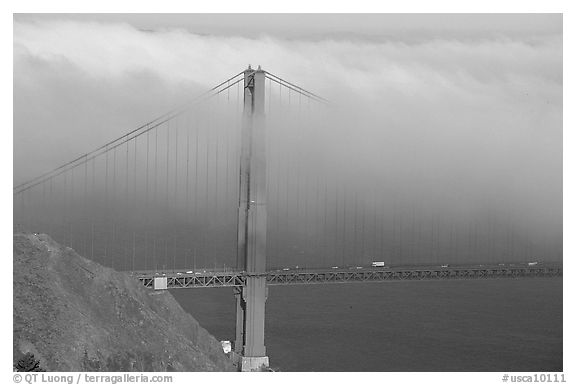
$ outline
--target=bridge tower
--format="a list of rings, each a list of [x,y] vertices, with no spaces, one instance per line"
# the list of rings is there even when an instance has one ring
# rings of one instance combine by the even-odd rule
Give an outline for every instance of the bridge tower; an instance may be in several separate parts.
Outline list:
[[[265,72],[259,67],[254,71],[249,67],[244,73],[244,103],[241,133],[240,177],[238,224],[237,268],[245,271],[248,275],[245,286],[236,290],[236,335],[234,351],[239,357],[240,371],[253,371],[268,367],[269,363],[264,343],[265,304],[267,296],[266,279],[264,275],[266,268],[266,179],[265,116],[264,112],[265,102]]]

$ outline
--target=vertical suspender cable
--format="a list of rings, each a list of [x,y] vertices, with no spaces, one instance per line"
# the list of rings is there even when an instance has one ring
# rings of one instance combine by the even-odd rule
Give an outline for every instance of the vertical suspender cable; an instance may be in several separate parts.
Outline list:
[[[137,228],[139,224],[139,217],[137,213],[138,209],[137,190],[137,145],[138,137],[134,137],[134,157],[133,176],[134,182],[133,187],[133,194],[132,198],[133,202],[133,249],[132,264],[131,271],[135,271],[136,243],[136,234]]]
[[[219,157],[219,127],[218,123],[216,119],[217,114],[214,114],[214,124],[213,128],[215,132],[215,157],[214,161],[215,167],[214,166],[215,173],[214,177],[215,183],[214,199],[215,203],[215,209],[214,213],[217,224],[218,222],[218,179]],[[209,112],[212,117],[212,112],[209,107]]]
[[[371,208],[372,218],[371,235],[372,233],[371,249],[370,256],[376,256],[377,254],[378,232],[377,233],[378,225],[378,209],[376,193],[376,189],[374,187],[371,192],[372,197]],[[373,260],[382,261],[381,257]]]
[[[230,204],[231,200],[229,199],[230,187],[231,180],[230,179],[230,147],[231,123],[230,125],[231,117],[230,88],[229,81],[227,87],[227,93],[225,130],[224,131],[225,135],[226,157],[226,169],[225,202],[225,208],[226,208],[224,216],[226,218],[229,213],[230,218],[234,218],[234,211],[230,210],[231,205]],[[230,232],[231,242],[226,244],[230,244],[230,255],[233,256],[235,255],[236,232]],[[226,221],[225,225],[228,226],[229,221]]]
[[[108,216],[110,213],[109,201],[108,190],[108,168],[109,160],[108,149],[106,145],[105,154],[105,192],[104,196],[105,204],[105,218],[106,218],[103,229],[105,233],[104,240],[104,256],[107,260],[108,238]]]
[[[353,239],[353,243],[351,256],[353,261],[355,261],[357,257],[357,253],[359,248],[358,245],[357,239],[358,233],[357,229],[358,227],[357,221],[358,213],[358,195],[357,197],[358,192],[354,190],[354,205],[353,228],[354,234]]]
[[[394,264],[395,262],[395,258],[396,258],[399,251],[398,251],[396,235],[397,231],[396,230],[397,216],[396,199],[394,199],[392,203],[392,211],[393,209],[392,218],[392,244],[391,263]]]
[[[412,202],[411,211],[411,225],[410,234],[411,232],[410,248],[409,248],[412,259],[418,263],[419,263],[416,247],[417,236],[416,233],[415,207],[415,203],[413,202]]]
[[[203,257],[206,259],[209,254],[208,247],[208,228],[209,214],[208,210],[209,206],[209,166],[210,144],[210,131],[211,127],[210,123],[210,114],[208,114],[206,118],[206,157],[205,182],[206,192],[205,196],[206,198],[205,209],[203,213],[204,221],[205,225],[203,229],[203,235],[202,239],[203,249]]]
[[[84,164],[84,200],[83,204],[84,208],[83,210],[84,214],[83,214],[85,221],[87,217],[88,219],[88,211],[87,206],[88,200],[87,196],[88,190],[88,162],[87,160]],[[88,256],[88,246],[87,248],[88,240],[88,232],[86,228],[86,222],[84,226],[85,232],[86,232],[83,238],[83,252],[84,256]]]
[[[166,134],[167,132],[166,141],[166,166],[165,171],[166,175],[165,180],[165,208],[166,212],[165,215],[168,215],[170,212],[169,185],[169,166],[170,144],[170,120],[166,124]],[[164,266],[169,266],[168,253],[168,238],[171,233],[172,229],[168,226],[163,230],[168,233],[164,234],[165,238],[166,236],[165,247]]]
[[[339,184],[337,179],[334,183],[335,197],[335,221],[334,238],[333,243],[334,241],[334,254],[333,252],[334,263],[336,263],[338,259],[338,255],[341,249],[339,243],[339,215]]]
[[[73,239],[73,225],[75,209],[74,204],[75,201],[74,196],[74,169],[73,167],[70,171],[70,206],[69,229],[69,236],[70,240],[69,245],[72,248],[74,248]]]
[[[195,161],[194,184],[194,203],[193,207],[194,211],[194,221],[195,235],[194,239],[195,243],[194,248],[194,255],[196,258],[196,253],[198,249],[198,245],[200,240],[198,236],[199,232],[197,228],[198,220],[198,199],[199,201],[198,192],[198,179],[199,157],[199,137],[200,125],[197,119],[194,120],[196,121],[195,128],[196,133],[195,140]]]
[[[173,254],[173,264],[172,262],[173,267],[173,271],[177,270],[176,269],[176,250],[175,252],[176,246],[176,237],[175,233],[172,237],[173,241],[173,251],[172,256]]]
[[[129,143],[127,140],[126,145],[126,156],[125,179],[125,203],[124,201],[125,208],[124,213],[125,211],[125,237],[126,235],[125,244],[124,265],[122,269],[126,270],[130,259],[129,252],[130,239],[128,229],[129,231]]]
[[[158,207],[159,203],[158,192],[158,136],[158,127],[154,128],[155,134],[155,143],[154,166],[154,208]],[[158,225],[157,222],[155,228],[154,241],[153,260],[154,266],[154,270],[157,270],[158,266],[158,262],[157,255],[156,238],[158,235]]]
[[[178,133],[179,125],[176,117],[174,121],[175,129],[175,144],[174,142],[175,150],[175,157],[174,180],[174,213],[180,212],[178,205],[178,195],[177,191],[178,181]],[[174,234],[173,241],[173,268],[176,269],[176,264],[177,244],[176,229],[174,229],[173,234]]]
[[[313,225],[314,230],[313,237],[314,243],[312,252],[313,258],[314,256],[316,260],[321,251],[320,222],[321,213],[320,194],[320,177],[318,171],[316,171],[316,186],[315,190],[316,192],[316,196],[314,208],[314,227]],[[318,264],[317,262],[314,264],[315,268]]]
[[[327,172],[323,178],[324,184],[324,193],[323,197],[324,203],[323,228],[323,240],[321,249],[323,266],[327,267],[328,259],[329,255],[328,244],[328,218],[328,177]]]
[[[190,232],[189,223],[189,214],[190,216],[189,207],[189,157],[190,135],[190,118],[188,114],[186,121],[185,127],[187,136],[186,137],[186,188],[185,195],[186,193],[185,204],[185,210],[184,210],[186,217],[185,219],[186,223],[186,227]],[[186,269],[189,269],[188,260],[188,256],[190,245],[190,237],[186,236],[186,241],[185,248],[186,246],[185,255],[185,265]]]
[[[169,191],[169,182],[170,148],[170,122],[169,120],[166,124],[166,152],[165,183],[165,199],[166,205],[164,209],[169,210],[170,206]]]
[[[365,251],[366,243],[365,245],[366,240],[365,235],[365,223],[366,217],[365,208],[366,206],[364,198],[361,203],[361,249],[360,258],[355,262],[360,262],[364,259]]]
[[[174,121],[175,129],[174,127],[175,133],[175,141],[174,145],[175,147],[175,156],[174,179],[174,202],[176,210],[178,210],[178,195],[177,191],[178,187],[178,146],[179,141],[178,138],[179,130],[179,126],[177,118]]]
[[[386,212],[384,208],[384,203],[378,194],[378,190],[375,190],[375,212],[377,216],[376,221],[377,221],[377,225],[376,239],[375,250],[377,250],[378,261],[384,261],[383,257],[384,255],[385,233],[384,224],[384,220],[386,216]]]
[[[344,265],[347,258],[347,247],[346,234],[347,228],[346,224],[347,224],[346,206],[348,199],[348,189],[346,184],[344,184],[343,189],[343,213],[342,217],[343,227],[343,234],[342,241],[343,239],[342,255],[341,264]],[[349,217],[350,213],[348,213]]]
[[[150,148],[149,144],[150,140],[150,131],[148,131],[146,135],[146,166],[145,189],[145,210],[146,222],[144,236],[145,236],[144,245],[144,269],[147,270],[148,268],[148,249],[149,241],[148,237],[149,233],[149,217],[150,213],[149,202],[149,154]]]
[[[118,192],[119,187],[117,183],[116,171],[117,167],[117,151],[114,147],[113,154],[113,177],[112,181],[113,191],[112,195],[113,205],[115,209],[113,210],[112,236],[112,242],[111,248],[112,252],[112,256],[119,255],[114,253],[116,246],[117,214],[118,210],[115,208],[118,204],[118,195],[117,190]],[[116,262],[117,258],[114,258],[114,265]]]
[[[95,213],[92,213],[92,218],[91,239],[91,244],[90,249],[91,247],[90,255],[92,260],[94,260],[94,229],[95,225],[94,218]],[[95,171],[95,167],[96,159],[92,159],[92,196],[94,196],[95,192],[96,185],[95,176],[96,172]]]

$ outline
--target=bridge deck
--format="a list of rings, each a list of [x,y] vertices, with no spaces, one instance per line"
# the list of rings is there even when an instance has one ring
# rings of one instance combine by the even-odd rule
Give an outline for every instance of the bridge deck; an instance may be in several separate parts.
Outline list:
[[[241,271],[211,271],[192,273],[172,272],[166,273],[144,272],[137,272],[133,273],[147,288],[154,288],[154,278],[166,277],[167,289],[186,288],[217,287],[243,287],[247,276],[265,276],[268,285],[318,284],[335,283],[404,281],[411,280],[451,280],[474,279],[516,278],[533,277],[562,277],[562,267],[556,266],[534,266],[524,267],[498,266],[496,267],[412,268],[368,268],[357,270],[334,269],[308,270],[303,269],[284,271],[271,271],[261,274],[251,274]]]

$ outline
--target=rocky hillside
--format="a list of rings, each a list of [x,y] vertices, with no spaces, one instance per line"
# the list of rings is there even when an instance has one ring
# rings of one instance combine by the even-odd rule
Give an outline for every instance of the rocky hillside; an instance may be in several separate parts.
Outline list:
[[[145,288],[127,274],[117,272],[93,262],[75,253],[72,249],[60,246],[48,236],[16,232],[14,236],[13,347],[15,358],[31,351],[47,371],[222,371],[233,370],[232,364],[224,354],[219,342],[200,326],[194,318],[187,314],[167,291],[157,292]]]

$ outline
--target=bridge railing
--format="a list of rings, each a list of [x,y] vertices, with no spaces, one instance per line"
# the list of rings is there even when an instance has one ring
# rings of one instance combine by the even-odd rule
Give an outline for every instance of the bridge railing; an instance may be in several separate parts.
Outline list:
[[[337,283],[409,281],[416,280],[459,280],[513,278],[559,277],[563,274],[561,266],[546,266],[536,267],[506,266],[504,267],[468,267],[446,268],[418,268],[384,269],[342,270],[331,269],[272,271],[261,274],[252,274],[241,271],[225,271],[197,272],[192,274],[182,273],[134,273],[135,277],[146,287],[155,288],[155,280],[165,280],[167,289],[213,287],[243,287],[248,276],[265,276],[268,285],[318,284]]]

